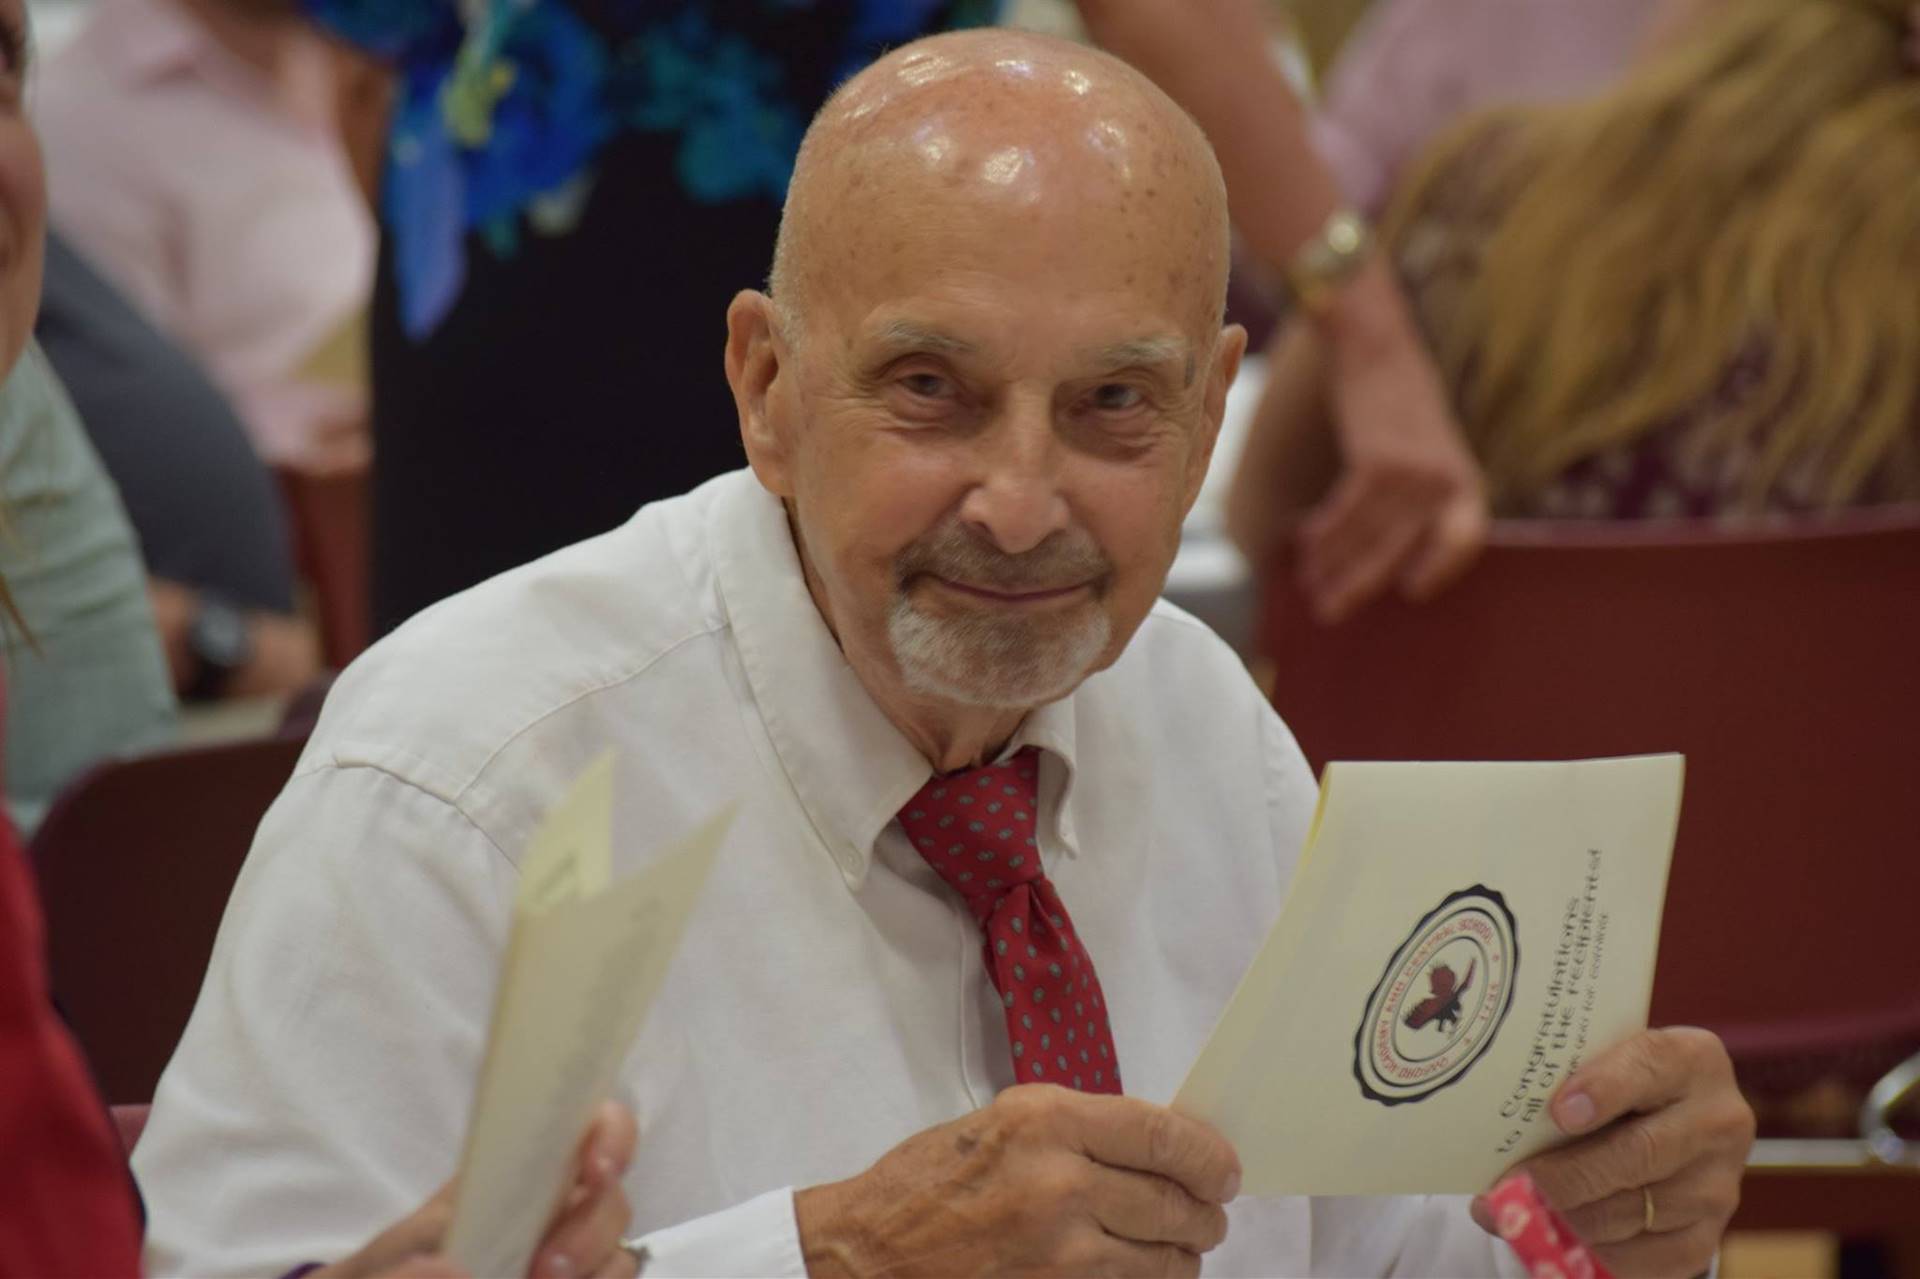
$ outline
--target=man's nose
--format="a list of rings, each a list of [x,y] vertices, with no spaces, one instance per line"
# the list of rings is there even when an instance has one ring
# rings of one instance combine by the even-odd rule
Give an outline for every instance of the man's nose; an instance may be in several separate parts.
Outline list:
[[[981,442],[981,475],[960,508],[960,518],[1007,554],[1022,554],[1035,548],[1049,536],[1070,526],[1071,514],[1060,484],[1060,456],[1048,404],[1014,407],[999,429],[988,432]]]

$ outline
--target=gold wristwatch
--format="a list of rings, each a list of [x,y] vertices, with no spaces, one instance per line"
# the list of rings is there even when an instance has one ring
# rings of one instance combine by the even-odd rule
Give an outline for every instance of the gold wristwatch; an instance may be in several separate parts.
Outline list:
[[[1287,286],[1296,305],[1308,314],[1317,315],[1324,312],[1338,290],[1358,272],[1372,252],[1374,241],[1365,219],[1352,209],[1339,209],[1330,215],[1320,231],[1298,250],[1285,272]]]

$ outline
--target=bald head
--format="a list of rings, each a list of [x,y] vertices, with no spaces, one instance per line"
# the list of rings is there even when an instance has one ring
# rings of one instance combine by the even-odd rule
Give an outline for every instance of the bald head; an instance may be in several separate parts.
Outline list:
[[[1055,38],[996,29],[939,35],[897,49],[843,85],[815,118],[800,149],[777,241],[770,291],[790,329],[804,320],[854,274],[866,274],[916,233],[1000,223],[1007,233],[1031,239],[1038,253],[1107,250],[1123,272],[1145,283],[1152,274],[1190,294],[1180,309],[1216,328],[1224,305],[1229,247],[1225,189],[1213,152],[1197,125],[1151,81],[1111,55]]]

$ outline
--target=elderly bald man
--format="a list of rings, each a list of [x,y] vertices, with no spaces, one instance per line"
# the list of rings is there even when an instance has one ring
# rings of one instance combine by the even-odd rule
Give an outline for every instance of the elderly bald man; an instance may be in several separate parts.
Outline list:
[[[1156,598],[1205,468],[1245,335],[1220,323],[1229,243],[1221,176],[1197,128],[1146,80],[1106,56],[1031,37],[975,33],[908,45],[850,83],[811,129],[791,193],[770,296],[743,292],[729,311],[726,362],[751,468],[641,511],[629,525],[457,596],[411,623],[344,675],[237,885],[202,997],[137,1154],[159,1271],[264,1273],[334,1250],[444,1177],[467,1117],[520,856],[543,813],[589,759],[619,747],[618,859],[625,870],[730,799],[742,812],[618,1089],[644,1130],[628,1189],[645,1234],[632,1245],[647,1274],[1195,1273],[1330,1274],[1491,1275],[1505,1264],[1460,1199],[1238,1201],[1236,1154],[1216,1132],[1149,1101],[1170,1097],[1279,908],[1316,799],[1302,755],[1223,643]],[[1731,1208],[1749,1123],[1715,1040],[1676,1031],[1637,1040],[1574,1079],[1557,1115],[1594,1138],[1537,1164],[1547,1186],[1630,1274],[1701,1269]],[[1641,1187],[1651,1185],[1661,1234],[1644,1235]]]

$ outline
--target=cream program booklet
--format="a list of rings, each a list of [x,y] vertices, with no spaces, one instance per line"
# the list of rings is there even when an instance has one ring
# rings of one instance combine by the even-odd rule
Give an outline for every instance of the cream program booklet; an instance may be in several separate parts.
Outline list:
[[[464,1153],[447,1251],[469,1274],[523,1275],[553,1211],[569,1185],[573,1156],[591,1111],[606,1098],[666,973],[731,816],[724,811],[667,851],[646,870],[611,883],[611,823],[615,763],[610,751],[598,759],[545,819],[524,862],[505,959]]]
[[[1247,1194],[1361,1195],[1483,1192],[1510,1164],[1555,1143],[1558,1133],[1545,1106],[1581,1060],[1646,1026],[1663,901],[1681,795],[1683,760],[1667,755],[1560,763],[1335,763],[1326,768],[1315,823],[1281,914],[1172,1104],[1216,1124],[1241,1154]]]

